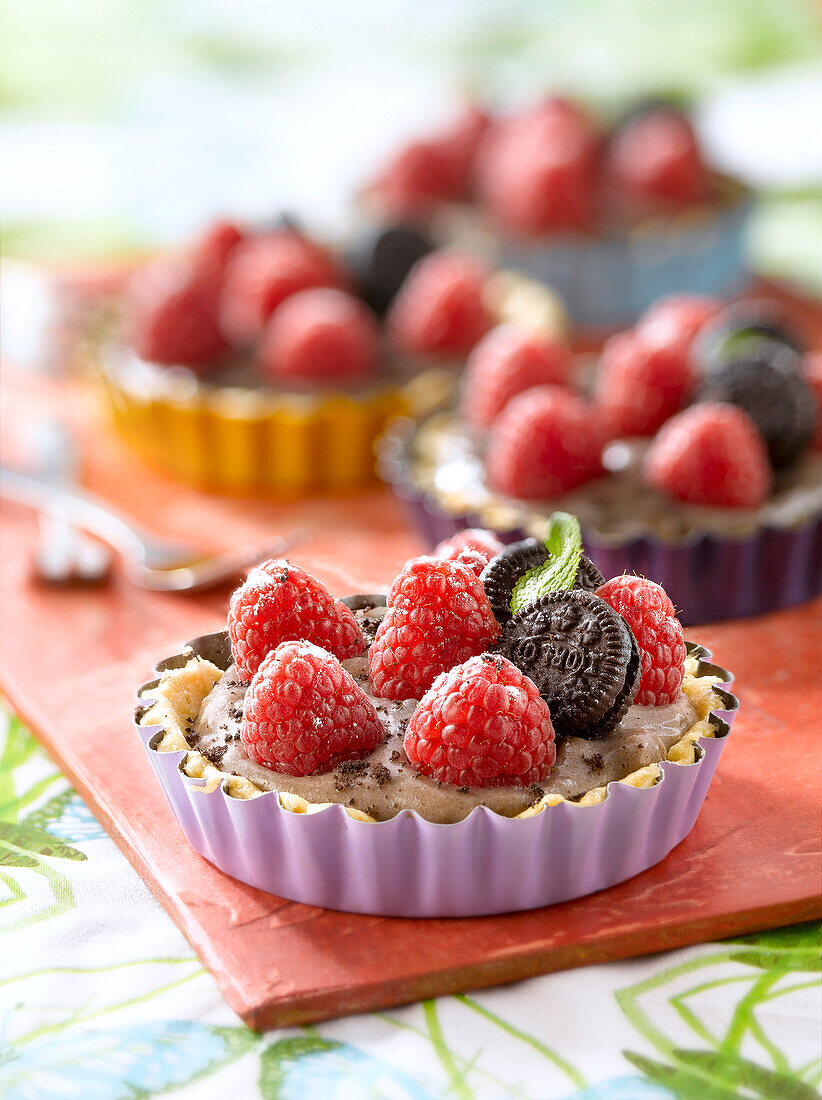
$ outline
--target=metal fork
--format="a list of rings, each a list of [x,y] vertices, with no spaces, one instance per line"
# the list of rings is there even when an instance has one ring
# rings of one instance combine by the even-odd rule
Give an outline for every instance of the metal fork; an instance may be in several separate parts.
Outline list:
[[[301,529],[293,530],[283,537],[274,536],[253,547],[242,547],[208,557],[198,557],[192,548],[144,534],[105,502],[82,489],[66,487],[4,467],[0,467],[0,498],[31,508],[43,514],[54,515],[102,539],[120,553],[126,577],[137,586],[149,590],[171,592],[201,591],[235,578],[264,558],[281,555],[308,540],[308,533]]]

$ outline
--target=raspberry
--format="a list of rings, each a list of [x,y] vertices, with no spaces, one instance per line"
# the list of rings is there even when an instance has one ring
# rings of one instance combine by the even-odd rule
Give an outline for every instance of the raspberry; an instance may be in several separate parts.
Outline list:
[[[386,164],[368,191],[376,195],[384,212],[396,218],[414,218],[429,211],[440,202],[465,198],[470,189],[475,155],[488,123],[486,114],[476,107],[469,107],[459,117],[442,129],[422,139],[410,142],[399,149]]]
[[[482,561],[477,576],[489,561],[504,549],[504,545],[492,531],[481,529],[466,529],[441,542],[435,547],[432,556],[439,559],[462,561],[476,571],[476,565]],[[470,559],[462,555],[471,555]]]
[[[280,380],[308,380],[313,382],[353,381],[366,377],[376,369],[379,352],[379,330],[375,319],[367,307],[351,295],[338,289],[316,288],[297,292],[279,306],[267,324],[258,355],[259,366],[265,375]]]
[[[512,399],[494,423],[486,456],[486,479],[491,488],[505,495],[523,499],[547,500],[602,474],[601,456],[604,439],[595,407],[580,396],[557,386],[541,386],[525,392]]]
[[[466,354],[489,328],[490,319],[482,298],[483,287],[488,274],[486,266],[473,257],[457,252],[441,250],[429,254],[415,264],[392,304],[387,316],[390,335],[399,349],[410,353],[455,355]]]
[[[677,345],[656,345],[648,342],[635,330],[616,335],[607,341],[602,352],[594,390],[595,400],[602,412],[604,425],[610,437],[652,435],[681,408],[693,387],[693,374],[687,357]]]
[[[694,339],[701,329],[722,311],[724,304],[721,300],[695,294],[691,295],[673,295],[657,300],[641,317],[636,327],[636,331],[644,341],[653,346],[674,346],[684,354],[689,354]]]
[[[383,740],[384,730],[372,702],[337,658],[318,646],[306,641],[285,641],[265,657],[245,696],[241,735],[248,756],[257,764],[292,776],[309,776],[329,771],[341,762],[365,757]]]
[[[448,158],[436,143],[421,140],[407,143],[394,154],[367,191],[375,196],[383,213],[394,219],[415,219],[427,213],[440,202],[448,198],[451,186]]]
[[[678,698],[684,676],[684,667],[686,652],[683,631],[671,601],[661,586],[642,577],[623,575],[608,581],[596,591],[595,595],[607,603],[624,618],[633,633],[639,647],[642,661],[642,671],[639,689],[634,701],[637,705],[658,706],[673,703]]]
[[[709,190],[709,176],[702,159],[695,134],[688,120],[678,112],[667,108],[651,110],[632,117],[612,136],[607,155],[607,168],[616,185],[631,199],[677,205],[695,203],[705,198]]]
[[[548,706],[540,696],[536,685],[504,657],[487,655],[473,657],[437,678],[414,712],[405,733],[404,747],[409,760],[416,770],[436,780],[457,786],[482,787],[529,785],[547,779],[556,758],[555,735]]]
[[[497,636],[499,629],[479,577],[468,566],[457,562],[422,557],[408,562],[394,582],[387,598],[388,609],[368,653],[370,675],[375,695],[391,699],[421,698],[439,674],[484,651]]]
[[[806,356],[803,362],[803,376],[813,392],[817,408],[817,424],[815,436],[811,445],[818,450],[822,450],[822,352],[816,352]]]
[[[646,481],[672,497],[691,503],[729,507],[757,507],[766,499],[771,489],[772,475],[765,444],[749,416],[740,409],[728,405],[706,403],[693,406],[678,414],[665,424],[651,444],[645,458],[643,470]]]
[[[527,333],[511,325],[503,325],[493,329],[480,340],[469,357],[463,385],[462,409],[465,419],[478,427],[489,427],[511,398],[527,389],[544,384],[565,384],[569,379],[572,357],[566,348],[548,337]]]
[[[441,555],[442,559],[457,562],[467,566],[479,577],[487,564],[486,558],[478,551],[463,547],[462,549],[453,551],[445,555]]]
[[[365,644],[361,630],[349,608],[334,598],[321,582],[301,568],[281,559],[273,559],[262,563],[250,572],[246,580],[233,594],[230,601],[228,622],[233,658],[241,681],[251,680],[266,655],[281,642],[291,640],[308,640],[328,650],[341,660],[351,658],[363,652]]]
[[[206,367],[226,349],[218,325],[218,285],[210,273],[203,273],[191,262],[175,259],[158,261],[137,272],[130,282],[125,299],[129,343],[143,359],[166,365],[184,365],[195,369]]]
[[[505,229],[518,234],[537,235],[564,229],[584,229],[590,224],[595,196],[595,173],[598,139],[590,122],[578,109],[562,100],[550,100],[539,107],[501,121],[492,129],[479,157],[477,171],[480,198],[492,219]]]
[[[476,105],[469,105],[452,121],[434,135],[432,141],[439,150],[447,169],[448,196],[455,199],[466,198],[472,187],[476,156],[490,124],[489,115]]]
[[[220,321],[224,334],[229,341],[240,346],[250,344],[259,336],[269,317],[284,299],[298,291],[321,286],[341,286],[342,278],[332,260],[321,248],[292,230],[285,229],[250,238],[237,246],[227,266],[220,305]]]
[[[199,270],[211,273],[221,279],[224,274],[229,258],[243,238],[243,233],[234,223],[227,221],[218,221],[211,225],[194,244],[192,251],[192,260]]]

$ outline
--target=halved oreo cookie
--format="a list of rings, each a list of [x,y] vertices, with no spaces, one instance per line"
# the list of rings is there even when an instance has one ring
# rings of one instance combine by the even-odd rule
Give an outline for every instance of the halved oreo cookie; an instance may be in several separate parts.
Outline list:
[[[505,623],[496,648],[534,681],[549,707],[556,734],[595,739],[607,735],[618,725],[636,695],[641,673],[641,660],[636,640],[624,619],[605,602],[586,590],[552,592]]]
[[[548,560],[550,556],[544,545],[533,537],[509,545],[488,563],[480,576],[496,619],[502,625],[512,618],[510,605],[515,585],[521,576]],[[598,568],[586,556],[582,555],[574,588],[594,591],[604,583],[604,579]]]

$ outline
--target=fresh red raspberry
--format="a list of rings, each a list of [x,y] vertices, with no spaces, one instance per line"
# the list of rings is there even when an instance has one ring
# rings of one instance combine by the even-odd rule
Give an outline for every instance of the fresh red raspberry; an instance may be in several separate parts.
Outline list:
[[[440,130],[420,139],[407,143],[394,153],[367,191],[376,197],[385,214],[397,219],[415,218],[428,212],[441,202],[467,197],[472,181],[474,158],[488,123],[487,115],[476,107],[469,107],[457,118]]]
[[[340,287],[343,281],[341,274],[330,257],[323,249],[291,229],[284,229],[249,238],[238,245],[231,256],[226,270],[220,305],[220,322],[225,336],[231,343],[242,346],[252,343],[261,333],[268,319],[280,303],[296,292],[314,287]]]
[[[769,495],[773,483],[766,445],[750,417],[738,407],[707,402],[694,405],[678,414],[665,424],[651,444],[645,457],[643,470],[646,481],[674,498],[695,504],[750,508],[758,507]]]
[[[262,563],[250,572],[246,580],[231,596],[228,623],[233,658],[241,681],[251,680],[265,657],[281,642],[291,640],[308,640],[328,650],[341,660],[349,659],[363,652],[365,644],[361,630],[349,608],[332,596],[321,582],[301,568],[281,559],[273,559]]]
[[[374,750],[384,737],[384,729],[373,704],[353,677],[331,653],[307,641],[285,641],[263,660],[245,696],[241,735],[248,756],[258,765],[293,776],[309,776],[329,771],[343,761],[362,758]]]
[[[375,197],[384,215],[397,220],[415,219],[429,212],[437,205],[449,197],[450,189],[450,168],[443,150],[434,143],[423,140],[415,140],[407,143],[393,154],[367,192]]]
[[[414,265],[391,306],[387,318],[388,328],[393,341],[399,349],[410,353],[444,355],[465,355],[490,326],[490,318],[483,301],[483,289],[488,273],[487,267],[473,256],[440,249],[425,256]]]
[[[226,348],[218,326],[218,285],[210,274],[203,274],[194,264],[179,258],[171,260],[159,260],[138,271],[131,279],[125,295],[126,339],[142,359],[166,365],[184,365],[194,369],[201,369],[211,364]]]
[[[686,650],[682,627],[676,616],[673,604],[661,586],[642,577],[623,575],[608,581],[596,591],[596,595],[607,603],[625,619],[633,633],[641,654],[642,674],[639,689],[633,702],[645,706],[660,706],[675,702],[679,695],[683,679]]]
[[[439,674],[452,668],[469,657],[484,651],[500,632],[482,584],[469,566],[457,562],[422,557],[408,562],[394,582],[387,598],[388,609],[368,653],[370,675],[375,695],[391,699],[421,698]]]
[[[278,307],[267,324],[258,353],[258,363],[263,373],[276,380],[305,380],[313,382],[347,382],[366,378],[376,369],[379,355],[379,329],[375,318],[367,306],[346,292],[331,288],[314,288],[295,293]]]
[[[606,342],[601,355],[594,391],[594,398],[603,415],[603,423],[610,437],[653,435],[663,423],[679,410],[689,395],[693,385],[693,374],[687,355],[678,347],[648,343],[637,330],[617,334]]]
[[[501,656],[485,654],[473,657],[437,678],[412,715],[404,737],[404,748],[409,760],[418,772],[445,783],[470,787],[525,786],[547,779],[556,758],[555,735],[548,706],[540,696],[536,685],[509,661]]]
[[[816,434],[810,446],[822,451],[822,352],[815,352],[805,356],[803,363],[803,374],[815,396],[818,410]]]
[[[595,197],[595,179],[598,138],[590,121],[568,101],[554,99],[529,110],[500,121],[492,128],[478,158],[477,181],[480,200],[493,220],[503,228],[517,234],[538,235],[565,229],[586,229],[591,222]]]
[[[476,105],[467,105],[458,116],[436,133],[431,139],[442,155],[447,168],[449,197],[457,199],[466,198],[472,189],[476,157],[483,139],[488,130],[490,120],[488,114]]]
[[[237,225],[229,221],[216,221],[195,241],[192,250],[192,260],[199,270],[212,273],[221,280],[229,259],[243,238],[243,234]]]
[[[524,332],[514,325],[500,325],[489,332],[479,341],[469,356],[463,383],[462,410],[465,420],[478,427],[489,427],[510,400],[519,393],[542,384],[565,385],[569,380],[572,358],[569,350],[548,337]]]
[[[548,500],[603,473],[601,455],[605,439],[596,409],[590,402],[568,390],[555,386],[540,386],[516,396],[509,402],[492,427],[486,458],[486,480],[491,488],[504,495],[524,499]]]
[[[685,205],[705,199],[709,191],[709,173],[703,161],[695,134],[688,120],[678,112],[670,109],[659,109],[645,112],[631,119],[620,128],[612,138],[607,153],[606,170],[615,183],[630,199],[655,203]]]
[[[485,557],[476,550],[469,549],[465,547],[442,556],[443,560],[453,561],[467,566],[479,577],[488,563]]]
[[[474,569],[476,564],[475,560],[461,557],[464,553],[471,554],[480,559],[483,564],[479,571],[494,557],[504,549],[504,545],[492,531],[481,529],[466,529],[459,532],[450,538],[442,541],[435,547],[432,556],[439,559],[463,561]]]
[[[640,318],[635,330],[648,345],[675,347],[687,355],[698,332],[726,307],[721,300],[697,294],[687,295],[683,294],[664,297],[653,304]]]

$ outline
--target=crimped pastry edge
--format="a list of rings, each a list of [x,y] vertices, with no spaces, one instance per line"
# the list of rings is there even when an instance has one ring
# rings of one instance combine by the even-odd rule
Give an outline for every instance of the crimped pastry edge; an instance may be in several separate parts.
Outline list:
[[[301,797],[287,792],[265,791],[246,778],[222,771],[189,744],[184,730],[197,716],[202,702],[224,671],[195,651],[196,639],[182,652],[157,665],[158,678],[140,688],[135,719],[138,725],[158,728],[149,743],[149,750],[163,753],[184,752],[178,766],[181,776],[204,783],[194,788],[197,792],[212,793],[220,787],[227,796],[243,801],[266,795],[275,795],[281,808],[295,814],[313,814],[329,809],[338,803],[312,803]],[[650,764],[603,786],[595,787],[573,801],[555,794],[547,794],[539,802],[509,820],[531,817],[563,802],[575,806],[588,807],[605,803],[612,783],[642,789],[653,788],[664,780],[663,763],[685,766],[698,764],[704,755],[699,740],[722,735],[722,721],[712,711],[736,708],[738,704],[734,697],[723,698],[716,689],[719,685],[730,682],[730,673],[709,664],[711,653],[702,647],[687,642],[686,675],[682,688],[697,710],[697,720],[668,751],[665,761]],[[342,806],[348,817],[365,823],[380,824],[377,819],[353,807]]]

